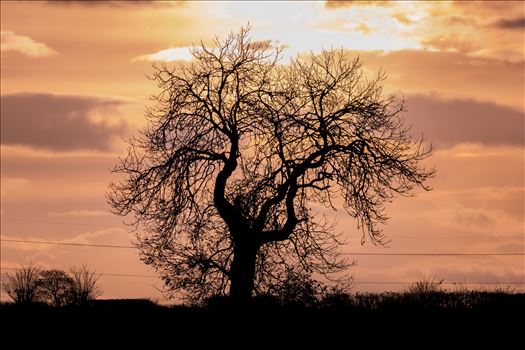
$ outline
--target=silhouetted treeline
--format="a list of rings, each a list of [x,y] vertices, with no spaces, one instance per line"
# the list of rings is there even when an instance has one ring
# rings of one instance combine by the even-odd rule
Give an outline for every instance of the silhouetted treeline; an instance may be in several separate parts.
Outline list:
[[[100,276],[93,272],[85,265],[78,267],[73,267],[67,272],[55,269],[49,270],[44,270],[32,264],[22,265],[12,273],[7,272],[2,280],[2,288],[15,304],[20,304],[25,305],[39,303],[46,303],[54,306],[77,305],[84,305],[95,299],[103,293],[98,283]]]
[[[335,294],[328,296],[314,304],[306,305],[299,302],[284,302],[275,297],[257,297],[241,307],[226,298],[212,298],[203,306],[163,306],[148,300],[94,300],[83,306],[54,307],[46,304],[23,305],[10,303],[0,304],[0,311],[4,342],[22,345],[57,343],[71,339],[82,339],[84,343],[96,345],[101,341],[117,341],[121,344],[145,344],[149,346],[165,344],[166,339],[177,349],[183,344],[203,345],[207,342],[217,342],[221,344],[268,345],[279,336],[279,344],[298,346],[319,344],[323,346],[338,345],[340,341],[351,342],[353,336],[371,344],[410,343],[423,336],[437,346],[451,341],[467,344],[490,341],[499,346],[519,340],[522,317],[525,311],[525,293],[517,293],[477,291],[438,292],[425,293]]]

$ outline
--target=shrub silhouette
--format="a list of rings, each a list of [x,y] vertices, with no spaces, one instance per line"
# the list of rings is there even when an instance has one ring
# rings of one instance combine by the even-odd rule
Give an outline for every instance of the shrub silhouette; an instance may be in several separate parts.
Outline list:
[[[76,305],[84,305],[95,299],[103,293],[98,283],[100,276],[93,272],[85,265],[71,268],[69,274],[64,271],[55,269],[51,270],[43,270],[31,264],[28,265],[23,265],[13,274],[7,273],[2,286],[6,292],[16,304],[28,304],[38,302],[44,302],[53,306]]]
[[[326,290],[326,287],[321,283],[313,279],[310,274],[297,273],[290,271],[286,279],[275,287],[274,293],[283,305],[298,305],[306,307],[314,307],[318,305]]]
[[[39,297],[39,289],[40,269],[31,263],[27,265],[22,265],[15,273],[6,273],[5,279],[2,286],[7,295],[12,298],[13,301],[18,304],[29,304],[38,301]]]
[[[71,300],[72,304],[79,305],[84,305],[91,301],[95,299],[102,294],[102,290],[98,284],[98,281],[101,275],[98,275],[94,272],[90,271],[86,264],[79,267],[74,267],[70,269],[71,276],[72,280],[71,291]]]
[[[40,272],[38,284],[39,292],[42,300],[54,306],[63,306],[72,303],[73,297],[73,285],[74,281],[72,277],[68,276],[67,273],[61,270],[46,270]]]
[[[430,278],[424,278],[412,284],[408,287],[407,293],[411,294],[420,295],[441,292],[442,288],[443,279],[439,280],[435,277]]]

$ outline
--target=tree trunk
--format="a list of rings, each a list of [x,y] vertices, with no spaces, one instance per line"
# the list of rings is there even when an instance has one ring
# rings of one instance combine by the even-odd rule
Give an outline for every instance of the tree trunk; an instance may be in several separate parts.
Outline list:
[[[230,272],[230,298],[235,302],[245,302],[250,300],[254,288],[255,268],[256,259],[258,248],[255,244],[245,243],[235,243],[233,260]]]

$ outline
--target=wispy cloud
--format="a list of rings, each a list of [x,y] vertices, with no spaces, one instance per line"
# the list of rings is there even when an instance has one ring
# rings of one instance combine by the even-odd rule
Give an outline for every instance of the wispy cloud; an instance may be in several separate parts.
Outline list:
[[[53,212],[48,214],[49,217],[68,217],[66,216],[73,217],[92,217],[105,216],[109,216],[110,214],[109,212],[98,210],[70,210],[72,211],[62,212]]]
[[[462,53],[471,57],[480,57],[517,62],[523,61],[523,40],[521,31],[525,26],[525,18],[523,14],[523,4],[516,1],[499,1],[485,2],[481,7],[477,2],[467,1],[435,1],[423,2],[395,1],[351,1],[329,0],[325,2],[326,11],[322,11],[314,22],[316,28],[329,31],[333,34],[342,33],[347,37],[353,35],[352,39],[348,40],[354,48],[370,50],[387,50],[407,48]],[[363,41],[366,45],[361,44],[356,47],[358,41]],[[365,23],[366,26],[357,27],[359,23]],[[374,48],[373,44],[381,44]],[[391,44],[397,40],[397,45]],[[367,26],[372,32],[366,30]]]
[[[46,4],[53,6],[75,6],[75,5],[87,7],[113,7],[124,8],[129,7],[133,8],[148,7],[160,7],[179,6],[183,6],[187,3],[183,0],[175,1],[167,1],[145,0],[115,0],[111,1],[89,0],[78,0],[58,1],[47,1]]]
[[[29,37],[25,36],[18,35],[13,32],[9,31],[1,31],[1,52],[8,51],[18,52],[31,57],[38,58],[54,56],[59,53],[45,44],[35,41]]]
[[[163,50],[157,52],[152,54],[148,54],[139,56],[132,59],[131,62],[142,61],[162,61],[166,62],[179,61],[190,61],[193,57],[191,53],[190,48],[186,47],[181,47],[177,48],[171,48]]]
[[[68,244],[105,245],[113,245],[130,246],[133,241],[133,235],[121,228],[115,227],[109,227],[105,229],[89,232],[79,234],[67,239],[54,239],[42,238],[42,236],[28,236],[21,234],[2,234],[2,238],[8,241],[13,240],[26,241],[26,243],[22,242],[10,242],[8,247],[4,248],[11,253],[15,251],[20,251],[40,253],[47,253],[46,258],[51,258],[51,261],[57,259],[59,254],[61,254],[65,251],[69,251],[71,247],[67,247]],[[26,254],[26,258],[31,256],[31,254]],[[36,261],[42,262],[42,260],[32,259]],[[40,242],[53,242],[51,244]],[[88,246],[83,249],[91,249]]]
[[[20,189],[26,187],[29,183],[30,185],[31,181],[24,178],[14,177],[9,177],[5,176],[7,177],[2,177],[1,182],[2,185],[0,189],[0,192],[2,196],[6,196],[7,195],[15,192]]]
[[[329,9],[334,9],[347,7],[358,6],[372,6],[385,7],[389,7],[393,5],[391,1],[381,0],[383,1],[372,1],[356,0],[358,1],[352,0],[325,0],[325,7]]]

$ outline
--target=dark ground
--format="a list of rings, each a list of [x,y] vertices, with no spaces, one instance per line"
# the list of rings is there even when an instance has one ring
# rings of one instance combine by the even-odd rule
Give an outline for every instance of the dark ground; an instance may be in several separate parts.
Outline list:
[[[51,307],[44,304],[23,306],[6,303],[0,304],[0,344],[3,349],[18,349],[49,346],[65,346],[69,348],[105,348],[114,343],[120,349],[129,346],[151,348],[206,348],[210,345],[219,348],[252,349],[289,347],[294,348],[355,348],[357,344],[364,344],[366,348],[392,347],[427,348],[465,346],[469,348],[479,345],[500,348],[523,345],[525,329],[525,294],[483,293],[473,296],[434,293],[427,295],[410,296],[402,295],[370,295],[350,300],[333,300],[314,307],[304,307],[299,304],[283,306],[272,300],[260,300],[236,309],[223,300],[217,300],[204,307],[160,306],[147,300],[100,300],[83,307]]]

